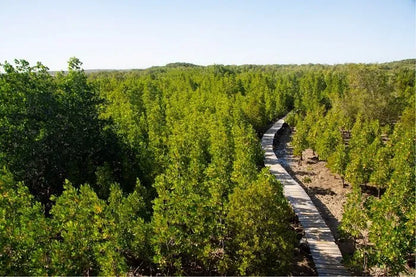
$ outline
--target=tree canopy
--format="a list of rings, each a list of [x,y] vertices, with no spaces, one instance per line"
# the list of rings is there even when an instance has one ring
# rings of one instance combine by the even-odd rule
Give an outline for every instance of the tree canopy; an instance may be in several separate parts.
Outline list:
[[[129,272],[135,274],[238,275],[282,275],[290,273],[291,259],[296,242],[294,230],[290,226],[294,214],[282,192],[282,186],[264,167],[259,138],[272,121],[292,110],[292,120],[297,130],[293,140],[296,155],[311,146],[321,159],[328,160],[330,167],[355,187],[347,202],[342,228],[349,236],[357,238],[368,231],[370,243],[360,250],[368,259],[370,265],[385,266],[392,275],[402,270],[406,259],[413,251],[415,206],[412,202],[415,190],[414,71],[407,62],[376,65],[350,64],[346,65],[260,66],[253,65],[233,66],[216,65],[203,67],[185,63],[176,63],[144,70],[85,73],[78,58],[70,58],[67,71],[51,75],[41,63],[34,66],[23,60],[2,64],[4,73],[0,74],[0,228],[0,274],[7,275],[119,275]],[[367,198],[361,190],[362,184],[377,187],[379,195]]]

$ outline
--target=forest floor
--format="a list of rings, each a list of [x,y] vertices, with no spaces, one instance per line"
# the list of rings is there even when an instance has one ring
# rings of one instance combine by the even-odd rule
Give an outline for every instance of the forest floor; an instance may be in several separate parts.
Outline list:
[[[351,189],[349,186],[343,187],[341,178],[337,175],[332,173],[326,166],[326,162],[320,160],[316,157],[311,149],[308,149],[303,152],[303,160],[300,164],[298,159],[292,155],[292,148],[290,143],[291,139],[291,129],[286,126],[275,139],[275,149],[279,162],[289,173],[306,191],[320,212],[323,218],[330,229],[343,255],[350,254],[353,252],[353,247],[351,242],[340,239],[338,228],[340,222],[342,218],[343,210],[343,206],[346,200],[346,196]],[[308,265],[314,265],[306,260],[311,257],[306,256],[303,258],[298,258],[300,266],[295,266],[295,271],[292,275],[304,275],[303,270],[311,272],[312,268],[308,269]],[[300,251],[299,255],[303,254]]]
[[[274,141],[275,151],[279,162],[288,172],[305,190],[321,214],[326,223],[330,229],[340,250],[344,257],[351,256],[354,251],[353,241],[340,238],[338,227],[342,219],[343,207],[346,201],[347,195],[351,190],[351,186],[347,184],[343,187],[342,180],[339,175],[332,173],[326,166],[326,161],[320,161],[311,149],[308,149],[303,152],[303,161],[299,164],[299,159],[293,156],[293,149],[291,145],[292,132],[291,128],[286,125]],[[307,245],[300,243],[300,251],[296,251],[293,276],[316,275],[314,264]],[[404,276],[416,276],[416,271],[413,259],[406,268],[410,272],[407,274],[400,274]],[[370,276],[379,276],[384,274],[382,269],[375,267],[370,269]],[[299,223],[295,228],[299,236],[302,230],[302,226]],[[369,275],[358,271],[353,271],[351,275]],[[375,195],[375,191],[364,191],[364,195]]]

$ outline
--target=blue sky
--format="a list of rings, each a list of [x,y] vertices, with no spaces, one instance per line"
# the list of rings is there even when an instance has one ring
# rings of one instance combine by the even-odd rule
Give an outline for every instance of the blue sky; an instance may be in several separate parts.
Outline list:
[[[344,0],[295,0],[211,1],[193,0],[186,1],[174,0],[170,1],[82,0],[51,1],[47,0],[0,0],[0,62],[23,58],[32,63],[40,61],[53,70],[65,70],[68,58],[76,55],[83,62],[86,69],[106,68],[114,69],[142,68],[180,61],[204,65],[211,64],[279,64],[369,62],[383,62],[416,57],[415,34],[415,0]]]

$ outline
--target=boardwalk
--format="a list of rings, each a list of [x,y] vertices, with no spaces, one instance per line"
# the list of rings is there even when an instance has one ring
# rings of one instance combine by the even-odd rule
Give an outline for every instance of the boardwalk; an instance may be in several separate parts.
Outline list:
[[[332,275],[349,275],[341,263],[342,257],[341,253],[335,242],[332,234],[328,227],[310,198],[304,190],[287,172],[278,162],[278,160],[273,150],[273,143],[274,137],[277,131],[282,128],[285,119],[280,119],[263,135],[262,142],[262,147],[265,152],[265,165],[269,167],[271,172],[284,186],[284,192],[285,196],[289,201],[298,217],[300,222],[304,229],[306,238],[319,276]]]

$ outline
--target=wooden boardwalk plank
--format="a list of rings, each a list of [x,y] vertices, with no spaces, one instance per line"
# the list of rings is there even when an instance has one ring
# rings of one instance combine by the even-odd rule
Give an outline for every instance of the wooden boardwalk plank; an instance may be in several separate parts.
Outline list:
[[[290,175],[279,163],[277,158],[273,150],[273,143],[276,132],[282,128],[284,122],[284,118],[277,121],[263,136],[261,144],[265,154],[265,165],[270,168],[270,172],[282,183],[285,196],[292,206],[299,220],[305,231],[305,236],[307,241],[319,276],[345,276],[349,274],[342,264],[342,256],[340,250],[336,244],[332,234],[319,212],[305,191]]]

